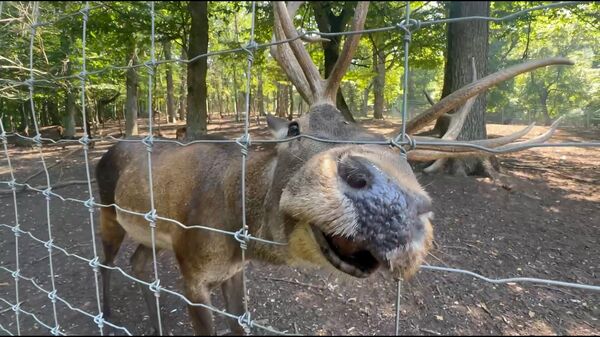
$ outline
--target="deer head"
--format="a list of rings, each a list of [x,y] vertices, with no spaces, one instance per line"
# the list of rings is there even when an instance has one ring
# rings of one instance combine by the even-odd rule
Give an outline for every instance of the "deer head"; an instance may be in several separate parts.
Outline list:
[[[380,265],[386,266],[397,276],[409,277],[417,270],[432,242],[431,211],[431,199],[418,182],[406,158],[401,156],[398,149],[375,145],[354,145],[325,143],[306,138],[278,144],[271,199],[278,207],[275,212],[279,213],[287,227],[291,249],[302,259],[358,277],[366,277]],[[276,138],[284,138],[303,134],[333,141],[354,141],[358,143],[384,139],[379,135],[367,131],[358,125],[346,122],[335,105],[335,96],[359,42],[360,33],[348,36],[333,71],[327,79],[322,78],[301,41],[291,19],[302,2],[274,2],[274,38],[278,41],[294,39],[288,43],[281,43],[271,49],[272,54],[302,96],[310,105],[309,113],[294,121],[289,121],[268,116],[268,124]],[[453,117],[449,131],[441,138],[451,141],[455,139],[476,96],[493,85],[527,71],[550,64],[571,64],[568,60],[555,58],[522,64],[485,77],[448,96],[408,123],[408,132],[414,132],[452,109],[463,106]],[[424,146],[408,152],[408,160],[432,161],[437,159],[476,154],[480,152],[459,147]],[[523,131],[502,138],[471,142],[475,144],[509,150],[507,146],[532,128],[528,127]],[[355,31],[363,29],[369,2],[357,2],[351,30]],[[552,132],[527,142],[542,142],[550,137]],[[430,138],[417,137],[417,141],[434,140]]]

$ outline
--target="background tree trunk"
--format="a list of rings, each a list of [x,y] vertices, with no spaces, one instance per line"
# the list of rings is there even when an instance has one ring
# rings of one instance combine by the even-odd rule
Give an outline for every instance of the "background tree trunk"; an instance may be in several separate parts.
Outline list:
[[[346,3],[344,8],[339,15],[335,15],[330,7],[332,2],[324,1],[311,2],[314,12],[318,27],[321,32],[332,33],[342,32],[347,24],[354,15],[351,1]],[[327,41],[322,42],[324,54],[324,78],[328,78],[339,57],[339,52],[341,41],[341,36],[329,36]],[[341,85],[337,92],[336,101],[337,107],[347,121],[356,122],[346,102],[341,90]],[[353,6],[357,6],[354,2]]]
[[[138,127],[137,123],[138,111],[138,77],[137,72],[135,68],[130,68],[127,70],[126,81],[126,111],[125,122],[126,136],[129,137],[129,136],[138,135]],[[137,64],[137,57],[134,50],[131,56],[132,65]]]
[[[466,85],[472,81],[471,58],[474,56],[478,78],[484,77],[487,73],[488,47],[488,21],[472,20],[448,24],[447,39],[447,53],[442,98]],[[482,94],[477,99],[468,117],[458,138],[460,140],[486,139],[485,117],[486,103],[486,95]],[[490,3],[486,1],[458,1],[449,3],[449,13],[451,18],[470,16],[489,16]],[[442,134],[447,130],[441,129],[441,125],[435,124]]]
[[[447,52],[442,97],[446,96],[471,82],[472,82],[472,59],[474,57],[478,78],[484,77],[487,73],[489,25],[487,21],[471,21],[456,22],[448,25],[447,36]],[[463,128],[458,136],[458,140],[466,140],[483,139],[487,137],[485,124],[486,96],[483,94],[478,97],[465,121]],[[469,158],[448,160],[446,166],[453,174],[472,175],[492,175],[490,163],[487,159],[483,160],[477,156]],[[469,16],[489,16],[490,2],[472,1],[457,1],[448,3],[449,9],[449,17],[454,18]],[[442,117],[437,120],[434,130],[441,136],[446,132],[448,125],[448,119]],[[497,164],[493,157],[491,162]]]
[[[374,119],[383,119],[384,103],[385,77],[386,72],[385,63],[385,56],[382,50],[375,45],[375,41],[373,41],[373,64],[376,75],[374,82]]]
[[[265,106],[263,88],[262,72],[260,71],[259,71],[257,76],[258,82],[257,94],[258,106],[259,116],[264,116],[265,114]]]
[[[179,116],[179,120],[185,120],[187,111],[187,78],[186,73],[187,69],[186,64],[182,63],[181,78],[181,82],[179,90],[179,107],[178,112]],[[189,38],[185,37],[181,52],[181,59],[187,59],[187,44],[186,40]]]
[[[172,64],[168,63],[166,66],[167,103],[167,114],[169,123],[173,123],[177,121],[177,115],[175,110],[174,95],[173,73]],[[165,59],[171,59],[172,56],[171,51],[171,41],[167,40],[163,42],[163,46],[165,54]]]
[[[206,134],[207,128],[207,88],[206,84],[207,66],[207,58],[202,58],[194,62],[188,64],[188,70],[187,83],[188,87],[187,104],[188,111],[187,116],[187,130],[186,134],[188,139],[194,139],[203,134]],[[188,7],[191,14],[192,20],[189,44],[189,49],[188,56],[192,58],[198,55],[206,53],[208,49],[208,15],[207,2],[190,2]]]
[[[65,106],[66,112],[62,123],[64,127],[64,137],[70,139],[75,138],[75,116],[76,112],[75,99],[75,95],[72,90],[72,88],[67,89]]]

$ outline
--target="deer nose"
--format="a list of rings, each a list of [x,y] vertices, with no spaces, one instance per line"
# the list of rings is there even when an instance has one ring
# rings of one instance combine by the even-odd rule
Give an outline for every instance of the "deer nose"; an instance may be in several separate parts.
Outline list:
[[[366,189],[370,187],[372,183],[373,179],[373,175],[366,164],[364,163],[365,159],[353,156],[349,156],[339,161],[337,167],[338,165],[338,174],[346,184],[355,189]]]

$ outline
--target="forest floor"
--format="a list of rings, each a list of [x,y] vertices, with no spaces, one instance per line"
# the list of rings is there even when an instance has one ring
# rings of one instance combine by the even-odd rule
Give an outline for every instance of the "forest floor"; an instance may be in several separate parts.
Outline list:
[[[419,179],[433,199],[435,213],[434,232],[437,245],[426,261],[432,265],[466,269],[491,278],[532,277],[600,286],[600,148],[541,148],[500,156],[504,176],[497,182],[486,178],[418,175]],[[400,314],[400,333],[404,335],[498,335],[577,335],[600,334],[600,293],[569,288],[528,283],[494,285],[466,275],[422,270],[411,280],[403,283]],[[263,325],[292,333],[324,335],[377,335],[394,333],[396,284],[381,271],[366,280],[337,280],[323,271],[270,266],[251,261],[247,268],[252,318]],[[75,307],[97,315],[94,275],[87,263],[54,250],[53,262],[57,293]],[[82,204],[51,199],[51,222],[55,244],[87,258],[93,257],[88,211]],[[152,330],[146,308],[136,285],[118,273],[113,273],[111,322],[126,327],[132,334],[147,334]],[[44,153],[53,184],[69,180],[86,180],[85,165],[80,145],[58,146],[44,146]],[[20,238],[20,274],[34,278],[44,289],[51,289],[47,249],[23,234]],[[45,199],[39,192],[24,191],[17,194],[21,228],[44,240],[48,240]],[[161,297],[162,318],[166,335],[192,334],[185,304],[181,299],[163,293]],[[46,295],[24,280],[19,284],[22,309],[33,313],[50,326],[54,325],[51,302]],[[59,302],[56,309],[60,328],[68,334],[98,334],[94,321]],[[9,151],[18,182],[41,170],[38,153],[28,148],[10,146]],[[161,285],[181,292],[182,283],[172,252],[160,252],[158,265]],[[0,226],[0,265],[15,269],[14,236],[10,229]],[[564,127],[559,130],[552,141],[600,140],[600,129],[584,130]],[[241,134],[242,124],[220,119],[210,124],[210,131],[236,137]],[[0,224],[14,225],[12,194],[0,194]],[[0,297],[14,303],[16,290],[10,273],[0,270]],[[84,200],[88,198],[87,184],[80,184],[54,189],[60,195]],[[50,332],[25,315],[21,315],[21,333],[47,336]],[[388,136],[398,131],[398,123],[387,121],[363,121],[364,125]],[[0,301],[0,325],[16,334],[14,315],[7,304]],[[127,238],[116,263],[126,271],[131,272],[128,261],[135,246]],[[92,175],[96,163],[111,143],[101,141],[90,152]],[[512,125],[488,125],[489,135],[504,135],[523,127]],[[0,157],[0,181],[10,180],[7,163],[3,153]],[[251,134],[257,139],[269,135],[264,123],[258,127],[252,122]],[[174,138],[175,126],[162,124],[162,136]],[[30,185],[45,185],[45,178],[43,174],[29,180]],[[222,334],[226,329],[224,318],[216,316],[217,328]],[[223,308],[220,295],[215,291],[213,305]],[[547,127],[536,127],[530,136],[541,134]],[[121,335],[122,331],[112,330],[108,333]],[[119,132],[115,125],[108,132]],[[95,228],[100,219],[96,211]],[[93,186],[97,201],[97,187]]]

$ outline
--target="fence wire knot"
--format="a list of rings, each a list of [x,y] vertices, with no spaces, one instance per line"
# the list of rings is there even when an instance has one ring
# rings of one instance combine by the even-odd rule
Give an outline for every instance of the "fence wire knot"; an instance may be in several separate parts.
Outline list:
[[[20,270],[16,269],[18,270],[13,271],[11,274],[11,275],[16,281],[20,276]]]
[[[240,243],[240,247],[245,250],[247,249],[247,244],[250,239],[251,234],[250,236],[248,233],[248,229],[246,228],[241,228],[241,229],[236,232],[235,231],[234,238]]]
[[[48,293],[48,297],[54,304],[56,301],[57,296],[56,295],[57,291],[55,290],[52,291]]]
[[[78,142],[83,145],[86,146],[90,143],[90,139],[88,135],[86,130],[83,131],[85,132],[84,134],[79,140],[78,138]]]
[[[89,5],[86,1],[86,6],[82,9],[79,11],[82,15],[84,21],[88,21]]]
[[[153,135],[149,135],[145,137],[144,137],[142,141],[143,144],[145,145],[148,152],[152,152],[153,145],[154,141],[154,139]]]
[[[21,303],[16,303],[18,304],[13,305],[11,308],[13,312],[17,313],[21,310],[20,307]]]
[[[98,315],[93,318],[94,322],[99,328],[103,328],[104,324],[103,313],[99,313]]]
[[[156,209],[152,209],[152,210],[145,214],[144,217],[145,220],[151,223],[150,226],[152,227],[156,227],[156,223],[157,215]]]
[[[89,212],[93,212],[93,208],[95,203],[93,197],[90,198],[84,202],[84,206],[88,208],[91,211]]]
[[[41,146],[42,144],[42,139],[41,134],[37,133],[39,134],[37,134],[31,139],[35,142],[36,146]]]
[[[91,268],[96,272],[98,271],[99,263],[99,258],[97,257],[95,257],[88,263]]]
[[[242,46],[241,49],[245,52],[247,53],[247,60],[252,63],[254,62],[254,51],[257,47],[258,45],[254,40],[250,40],[248,44],[246,46]]]
[[[16,190],[16,180],[14,179],[12,179],[7,183],[10,189],[14,191]]]
[[[52,189],[50,186],[48,187],[44,190],[43,189],[42,194],[47,198],[45,199],[50,200],[51,195],[51,191]]]
[[[149,289],[154,293],[156,297],[158,297],[161,295],[159,294],[162,288],[160,285],[160,281],[161,280],[157,279],[149,285]]]
[[[253,325],[253,323],[251,319],[251,315],[250,312],[246,311],[245,313],[238,317],[238,324],[246,330],[246,332],[250,332],[248,331]]]
[[[13,227],[12,226],[12,230],[15,236],[16,237],[20,237],[21,233],[20,232],[20,226],[21,225],[17,224]],[[17,273],[18,275],[18,270]]]
[[[48,251],[51,251],[53,244],[53,239],[50,239],[44,243],[44,247],[48,249]]]
[[[87,71],[83,70],[84,71],[79,72],[76,76],[79,80],[84,81],[86,80],[88,73]]]
[[[249,147],[251,143],[249,134],[245,134],[240,137],[241,138],[236,139],[236,144],[240,146],[241,147],[241,151],[243,156],[247,156],[249,152],[248,151],[248,147]]]
[[[144,63],[144,68],[145,66],[147,70],[149,75],[152,76],[154,75],[154,69],[156,65],[156,64],[155,60],[151,60]]]
[[[56,327],[55,325],[55,327],[50,330],[52,331],[50,331],[52,335],[56,336],[60,335],[60,332],[58,324]]]

